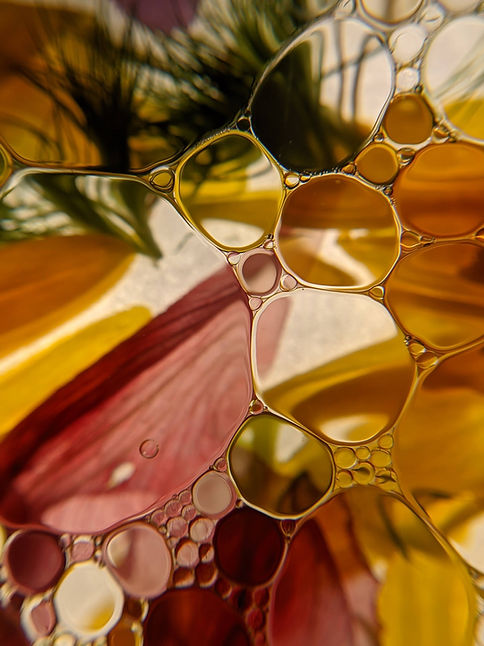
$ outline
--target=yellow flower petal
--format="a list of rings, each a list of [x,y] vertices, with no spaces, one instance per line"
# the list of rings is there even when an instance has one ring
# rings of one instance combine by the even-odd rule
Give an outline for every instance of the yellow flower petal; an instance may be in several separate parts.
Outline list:
[[[378,604],[382,646],[460,646],[471,645],[474,618],[476,610],[476,597],[471,578],[465,566],[453,552],[444,548],[426,523],[417,516],[409,507],[394,496],[368,487],[353,489],[346,494],[354,517],[354,527],[364,554],[381,583]]]
[[[83,236],[54,237],[37,240],[30,240],[9,245],[0,250],[0,356],[4,356],[16,348],[42,335],[79,312],[95,300],[119,279],[126,269],[132,257],[129,247],[121,241],[103,235],[87,235]]]
[[[0,436],[10,429],[53,392],[136,331],[150,319],[150,311],[144,307],[134,307],[129,310],[91,324],[79,332],[57,343],[47,350],[23,363],[0,378]]]

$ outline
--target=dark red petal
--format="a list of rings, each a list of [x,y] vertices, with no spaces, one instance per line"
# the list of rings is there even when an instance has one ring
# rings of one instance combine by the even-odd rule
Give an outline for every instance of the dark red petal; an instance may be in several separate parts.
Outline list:
[[[27,640],[20,626],[18,609],[16,609],[11,606],[4,608],[0,606],[0,643],[3,646],[27,646],[29,642]]]
[[[284,551],[284,541],[276,521],[250,508],[244,508],[235,510],[218,523],[214,538],[214,544],[216,557],[219,567],[226,576],[239,584],[251,585],[258,585],[266,582],[273,577],[281,561]]]
[[[199,589],[182,589],[169,591],[153,604],[145,624],[145,635],[144,640],[145,646],[173,646],[177,645],[190,646],[249,646],[250,642],[245,630],[244,624],[240,616],[211,591]]]

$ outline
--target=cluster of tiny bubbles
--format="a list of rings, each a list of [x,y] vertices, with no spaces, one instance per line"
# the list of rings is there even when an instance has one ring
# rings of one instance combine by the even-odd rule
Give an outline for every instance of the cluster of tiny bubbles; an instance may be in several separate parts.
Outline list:
[[[141,517],[132,518],[103,535],[55,535],[45,530],[1,528],[0,603],[17,603],[25,636],[37,646],[139,646],[186,599],[238,626],[238,620],[254,644],[266,644],[271,590],[299,524],[322,505],[348,489],[369,485],[397,496],[420,514],[413,488],[406,485],[402,423],[412,402],[436,376],[441,365],[450,365],[482,345],[482,288],[473,280],[482,267],[483,222],[480,192],[484,183],[484,86],[476,82],[475,44],[484,37],[484,20],[478,3],[470,0],[407,0],[393,4],[372,0],[343,1],[285,46],[257,83],[247,107],[230,126],[191,147],[174,162],[155,167],[142,177],[150,189],[169,200],[191,227],[222,252],[246,296],[252,317],[251,357],[255,389],[247,414],[222,456],[186,488]],[[341,77],[337,105],[329,96],[335,92],[321,71],[320,115],[329,104],[346,136],[315,149],[311,127],[299,121],[296,106],[280,81],[304,48],[341,46],[340,59],[350,56],[343,44],[350,41],[362,56],[361,78],[356,90]],[[147,438],[138,447],[145,460],[164,457],[155,439]],[[0,146],[0,184],[8,181],[12,168],[9,152]],[[296,111],[292,123],[284,124],[280,100]],[[461,189],[471,193],[454,218]],[[484,622],[480,614],[477,638],[484,645]],[[274,344],[270,366],[263,349]],[[281,328],[279,343],[272,343],[277,325]],[[463,69],[469,72],[454,85],[453,80]],[[473,179],[473,186],[461,179],[465,173]],[[345,37],[336,39],[335,25]],[[333,350],[340,343],[343,355]]]

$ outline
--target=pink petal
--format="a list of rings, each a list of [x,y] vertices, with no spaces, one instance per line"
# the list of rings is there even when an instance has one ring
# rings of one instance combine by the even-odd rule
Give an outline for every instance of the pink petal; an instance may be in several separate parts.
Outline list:
[[[200,284],[183,298],[52,396],[17,426],[0,445],[0,492],[0,513],[7,522],[47,525],[59,531],[92,532],[100,531],[146,509],[156,501],[180,490],[207,468],[226,447],[234,432],[245,416],[252,393],[249,357],[250,318],[245,296],[229,268]],[[147,437],[159,445],[159,452],[149,460],[140,454],[139,447]]]

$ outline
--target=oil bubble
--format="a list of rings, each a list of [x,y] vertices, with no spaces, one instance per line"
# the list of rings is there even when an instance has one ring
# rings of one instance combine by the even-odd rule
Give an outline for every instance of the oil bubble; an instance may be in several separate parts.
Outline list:
[[[155,458],[158,455],[159,449],[158,445],[156,441],[152,439],[146,439],[140,444],[139,451],[142,457],[149,459]]]

